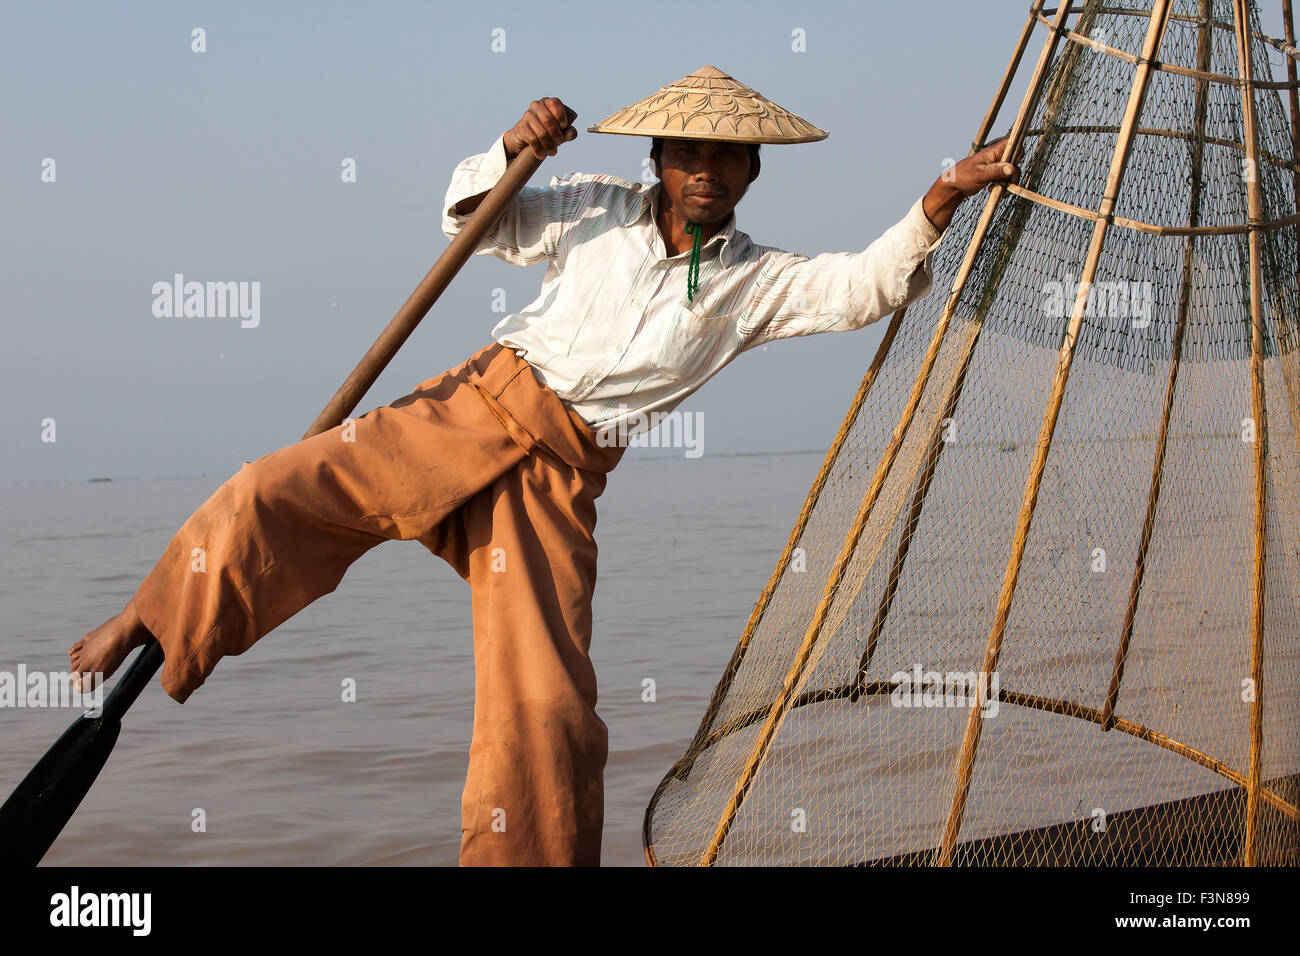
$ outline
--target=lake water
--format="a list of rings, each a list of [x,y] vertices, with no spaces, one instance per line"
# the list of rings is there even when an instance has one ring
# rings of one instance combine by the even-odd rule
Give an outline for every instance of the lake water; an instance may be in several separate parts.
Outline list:
[[[132,708],[110,761],[44,862],[62,865],[455,865],[460,841],[460,803],[472,725],[473,689],[472,631],[468,585],[418,544],[392,542],[376,548],[354,566],[341,586],[237,657],[228,657],[185,705],[177,705],[154,681]],[[645,803],[691,737],[822,461],[822,453],[686,457],[631,449],[598,503],[600,560],[592,653],[601,688],[598,711],[610,729],[603,864],[644,865],[640,832]],[[4,628],[0,641],[0,670],[65,671],[68,645],[122,607],[181,522],[226,476],[0,486]],[[0,709],[0,794],[6,797],[75,716],[74,710]],[[339,684],[349,676],[357,680],[359,701],[342,704]],[[655,680],[656,701],[642,702],[643,680]],[[207,832],[192,832],[195,809],[204,810]]]

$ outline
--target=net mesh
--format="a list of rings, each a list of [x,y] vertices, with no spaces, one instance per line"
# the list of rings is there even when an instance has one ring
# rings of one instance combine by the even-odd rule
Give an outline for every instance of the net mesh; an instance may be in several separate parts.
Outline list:
[[[1300,844],[1300,694],[1300,448],[1294,428],[1298,405],[1296,225],[1260,230],[1263,417],[1254,421],[1249,236],[1245,233],[1156,234],[1112,223],[1107,230],[1044,465],[995,666],[983,671],[1023,503],[1095,222],[1014,192],[997,203],[928,371],[925,361],[983,212],[983,197],[964,203],[934,259],[935,293],[910,307],[895,323],[801,519],[690,747],[665,778],[645,815],[646,853],[654,864],[1194,864],[1243,862],[1295,862]],[[1152,11],[1143,0],[1089,1],[1070,12],[1067,27],[1097,43],[1057,42],[1023,118],[1022,187],[1087,210],[1099,209],[1138,66],[1113,51],[1140,58]],[[1113,215],[1165,227],[1242,227],[1250,218],[1241,85],[1151,69]],[[1168,66],[1240,76],[1232,0],[1174,0],[1155,59]],[[1294,216],[1296,175],[1287,89],[1254,89],[1262,222]],[[1253,679],[1257,449],[1264,448],[1262,685]],[[1273,81],[1269,46],[1249,8],[1253,78]],[[1255,802],[1247,798],[1253,750],[1260,766]]]

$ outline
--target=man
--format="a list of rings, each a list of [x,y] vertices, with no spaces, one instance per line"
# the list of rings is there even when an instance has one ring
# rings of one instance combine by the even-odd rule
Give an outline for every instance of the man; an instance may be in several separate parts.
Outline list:
[[[308,603],[335,589],[349,565],[384,539],[417,539],[451,564],[472,586],[476,672],[474,729],[462,806],[461,864],[598,864],[608,731],[596,713],[596,681],[588,656],[596,559],[594,502],[625,449],[607,436],[630,416],[669,411],[741,352],[781,337],[861,328],[924,294],[930,285],[929,256],[961,200],[993,181],[1017,176],[995,144],[952,168],[898,223],[861,253],[830,253],[810,258],[755,244],[735,227],[734,207],[759,174],[758,144],[812,142],[828,135],[710,66],[611,116],[593,131],[651,136],[657,184],[649,187],[606,175],[574,174],[522,192],[477,249],[519,265],[548,262],[539,299],[495,326],[494,343],[392,404],[247,464],[186,521],[125,609],[70,648],[72,671],[112,673],[131,649],[156,636],[166,656],[160,683],[182,703],[227,654],[239,654]],[[576,137],[575,113],[556,98],[543,98],[484,153],[457,166],[444,204],[444,232],[454,236],[515,155],[526,148],[543,158]]]

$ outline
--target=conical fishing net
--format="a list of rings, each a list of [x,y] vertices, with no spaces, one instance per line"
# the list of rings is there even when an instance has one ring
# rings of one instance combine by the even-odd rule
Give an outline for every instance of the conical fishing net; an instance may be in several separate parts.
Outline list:
[[[644,822],[647,855],[654,864],[1187,864],[1296,862],[1300,846],[1300,464],[1296,199],[1295,76],[1274,78],[1269,60],[1289,44],[1262,35],[1255,7],[1239,0],[1096,0],[1048,10],[1039,1],[1002,91],[1020,69],[1031,79],[1011,136],[1024,145],[1020,185],[967,200],[936,255],[934,292],[895,317],[691,745],[657,790]]]

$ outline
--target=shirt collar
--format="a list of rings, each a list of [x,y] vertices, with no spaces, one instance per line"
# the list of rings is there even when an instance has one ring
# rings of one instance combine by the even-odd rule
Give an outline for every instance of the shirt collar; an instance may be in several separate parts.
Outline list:
[[[719,252],[723,265],[728,267],[733,264],[736,256],[738,243],[735,225],[735,213],[733,209],[722,229],[701,245],[702,252],[716,245],[720,247]],[[651,227],[657,230],[657,217],[660,198],[662,194],[662,181],[657,181],[649,186],[642,185],[641,198],[641,211],[637,221],[649,211]]]

